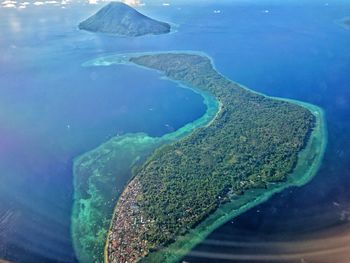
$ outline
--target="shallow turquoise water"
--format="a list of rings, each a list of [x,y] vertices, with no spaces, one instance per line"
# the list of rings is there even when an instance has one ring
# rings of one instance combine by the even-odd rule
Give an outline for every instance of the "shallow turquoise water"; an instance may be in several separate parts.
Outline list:
[[[196,129],[210,124],[220,110],[220,104],[210,93],[191,87],[187,87],[178,82],[174,82],[178,84],[178,89],[184,89],[193,91],[201,95],[207,111],[199,118],[172,132],[168,132],[162,136],[151,136],[145,133],[129,133],[114,137],[93,150],[89,151],[74,159],[73,166],[74,196],[71,225],[73,245],[78,261],[87,263],[90,262],[103,262],[104,256],[104,250],[117,201],[123,190],[134,174],[133,171],[147,159],[153,151],[162,146],[176,141],[191,133]],[[136,54],[131,54],[123,53],[100,57],[83,63],[82,67],[110,67],[117,71],[119,65],[135,67],[128,59]],[[169,79],[162,77],[163,81]],[[139,67],[145,70],[150,71],[143,67]]]
[[[94,148],[114,136],[132,132],[144,132],[153,136],[159,136],[171,132],[200,117],[206,110],[202,97],[192,91],[178,88],[176,84],[165,80],[159,80],[158,74],[124,66],[109,69],[103,68],[85,68],[80,65],[104,51],[108,52],[109,38],[95,39],[88,34],[76,32],[75,25],[79,19],[76,15],[77,7],[66,12],[55,7],[33,8],[29,10],[21,11],[1,9],[0,76],[0,172],[0,220],[3,229],[0,233],[0,257],[26,262],[38,262],[47,260],[68,261],[75,261],[70,232],[70,224],[73,193],[73,181],[72,170],[73,158]],[[11,26],[15,22],[21,31],[17,33]]]
[[[53,6],[31,6],[23,10],[0,8],[0,220],[0,256],[26,262],[40,262],[46,260],[75,261],[70,234],[70,217],[72,201],[72,158],[94,148],[117,133],[142,132],[158,136],[178,128],[202,115],[205,111],[202,97],[188,90],[179,89],[175,84],[159,79],[157,74],[137,68],[120,66],[117,70],[105,68],[82,68],[81,63],[99,56],[119,52],[133,52],[182,49],[204,51],[214,58],[217,69],[230,78],[266,95],[292,98],[316,104],[325,109],[329,127],[329,146],[323,166],[313,181],[303,188],[288,190],[246,214],[215,232],[208,240],[244,240],[248,242],[263,239],[273,232],[277,238],[286,233],[297,238],[301,224],[311,231],[342,223],[340,213],[349,209],[349,175],[350,143],[348,135],[350,131],[349,85],[350,55],[350,31],[338,26],[334,21],[350,14],[350,5],[345,2],[322,3],[318,1],[279,5],[259,1],[259,4],[238,2],[233,4],[174,5],[169,7],[146,5],[143,10],[162,19],[179,24],[179,32],[169,35],[134,39],[106,37],[77,31],[75,25],[100,6],[71,5],[64,9]],[[198,251],[230,253],[237,252],[238,248],[219,247],[205,241]],[[330,216],[315,219],[315,215],[326,210]],[[185,260],[204,262],[202,256]],[[221,14],[214,14],[213,10],[221,10]]]

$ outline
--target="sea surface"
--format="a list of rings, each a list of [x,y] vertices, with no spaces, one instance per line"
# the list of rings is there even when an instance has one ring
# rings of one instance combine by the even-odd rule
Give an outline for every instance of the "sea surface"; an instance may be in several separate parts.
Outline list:
[[[344,233],[350,233],[350,76],[350,31],[335,22],[350,15],[350,3],[345,1],[283,1],[226,1],[219,4],[213,2],[181,2],[167,5],[147,3],[139,9],[149,15],[178,25],[177,32],[168,35],[127,38],[97,35],[77,30],[76,25],[104,4],[72,3],[58,4],[52,3],[22,5],[15,2],[15,8],[0,6],[0,258],[18,262],[75,262],[70,229],[73,192],[72,164],[75,157],[93,149],[114,136],[136,132],[144,132],[152,136],[163,136],[197,119],[207,111],[202,97],[188,89],[179,88],[175,83],[161,79],[157,73],[130,66],[100,67],[81,67],[82,63],[97,57],[117,53],[174,50],[192,50],[205,52],[214,59],[216,68],[229,78],[259,92],[269,95],[300,100],[320,106],[325,110],[329,136],[325,158],[318,175],[307,185],[300,188],[290,188],[233,220],[217,230],[183,260],[190,262],[261,262],[254,257],[286,254],[295,243],[322,238],[337,239],[339,228]],[[311,251],[300,247],[298,262]]]

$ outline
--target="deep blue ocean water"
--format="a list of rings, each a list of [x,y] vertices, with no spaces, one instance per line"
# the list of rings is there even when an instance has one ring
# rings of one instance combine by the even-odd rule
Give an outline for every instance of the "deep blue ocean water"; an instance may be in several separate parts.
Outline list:
[[[287,190],[261,205],[240,216],[217,230],[184,259],[190,262],[213,262],[233,260],[229,255],[262,253],[253,245],[264,241],[298,240],[298,237],[331,229],[339,225],[350,224],[350,167],[348,163],[350,159],[350,32],[334,22],[350,14],[350,3],[316,1],[273,3],[257,1],[242,2],[238,1],[224,4],[181,4],[166,6],[146,4],[141,10],[150,15],[179,25],[177,33],[153,37],[125,38],[90,34],[76,30],[77,23],[98,9],[102,5],[70,4],[64,9],[56,5],[29,6],[25,9],[0,8],[0,257],[18,262],[74,262],[75,258],[70,235],[70,217],[72,201],[72,158],[94,148],[112,136],[129,132],[145,132],[153,136],[160,136],[200,117],[206,111],[202,98],[189,90],[179,88],[174,83],[160,79],[156,73],[129,66],[82,68],[81,63],[99,56],[113,53],[170,50],[193,50],[205,52],[212,56],[219,71],[233,80],[265,94],[295,99],[316,104],[326,110],[329,138],[329,143],[324,162],[317,176],[307,186]],[[243,249],[241,243],[252,245]]]

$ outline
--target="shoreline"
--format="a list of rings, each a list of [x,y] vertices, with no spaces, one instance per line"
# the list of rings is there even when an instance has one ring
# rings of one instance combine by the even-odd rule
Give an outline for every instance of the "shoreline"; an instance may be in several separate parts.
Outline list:
[[[159,72],[163,75],[163,72],[138,65],[129,61],[130,58],[144,55],[169,54],[173,53],[190,54],[199,54],[209,58],[215,71],[226,79],[230,81],[244,89],[271,99],[286,101],[303,107],[307,109],[315,116],[316,122],[315,127],[311,133],[305,148],[298,153],[298,161],[292,173],[288,175],[286,182],[269,184],[268,188],[272,188],[269,191],[265,189],[256,189],[246,191],[242,197],[243,202],[237,209],[237,200],[224,205],[211,214],[195,228],[190,230],[186,235],[178,237],[178,239],[167,247],[159,251],[149,254],[145,259],[146,261],[151,260],[155,255],[160,256],[167,262],[174,262],[178,260],[182,257],[214,230],[226,222],[239,215],[251,208],[268,200],[272,195],[292,186],[301,186],[309,182],[315,175],[321,163],[327,142],[326,140],[327,136],[324,114],[322,109],[314,105],[300,101],[270,96],[257,92],[231,80],[227,77],[221,74],[216,68],[213,59],[203,52],[181,51],[167,51],[165,52],[155,52],[135,53],[117,54],[101,57],[84,63],[83,66],[108,66],[118,64],[135,66]],[[301,159],[306,160],[315,140],[320,142],[318,155],[315,161],[314,159],[309,169],[305,173],[305,167],[302,167]],[[184,88],[188,88],[202,95],[204,100],[203,91],[199,89],[183,85],[180,81],[176,81],[163,76],[162,77],[178,84]],[[179,131],[189,125],[193,125],[192,129],[182,133],[182,137],[192,132],[197,128],[193,124],[200,120],[198,119],[193,122],[186,125],[178,130]],[[216,118],[221,111],[222,107],[221,101],[217,100],[218,104],[218,109],[211,121],[207,123],[207,127]],[[108,243],[108,238],[111,228],[109,228],[105,246],[105,262],[108,262],[108,255],[107,251]],[[181,136],[177,138],[170,133],[161,137],[169,137],[165,140],[174,140],[182,138]],[[114,212],[119,204],[119,199],[114,208]],[[134,177],[133,175],[128,182],[130,183]],[[208,112],[205,113],[200,119],[204,117]],[[113,213],[112,225],[115,214]],[[230,208],[230,211],[224,211]],[[248,201],[243,199],[250,199]]]
[[[147,146],[140,145],[140,147],[149,147],[148,153],[144,154],[137,154],[137,159],[130,163],[130,168],[129,170],[130,176],[124,185],[123,190],[119,194],[117,193],[112,197],[117,197],[117,199],[113,209],[111,212],[111,218],[109,221],[109,228],[105,230],[107,231],[105,241],[109,240],[107,239],[114,216],[114,212],[117,206],[119,198],[124,192],[127,186],[132,180],[134,176],[132,172],[132,168],[141,159],[147,159],[155,149],[171,143],[186,136],[196,129],[207,125],[216,118],[219,112],[219,103],[214,96],[207,92],[181,84],[180,82],[175,82],[181,88],[189,89],[202,96],[203,102],[206,106],[206,111],[201,117],[191,122],[186,124],[175,131],[163,135],[159,137],[152,137],[143,132],[137,133],[129,133],[119,136],[115,136],[93,149],[74,158],[73,163],[73,172],[74,200],[73,205],[71,234],[73,238],[73,246],[78,258],[84,258],[86,252],[81,250],[82,245],[79,241],[79,236],[77,236],[77,230],[81,224],[76,221],[80,219],[79,215],[84,212],[79,211],[79,206],[82,200],[79,197],[83,194],[77,192],[79,177],[76,167],[79,166],[92,166],[93,160],[89,162],[83,161],[85,159],[91,159],[90,155],[107,155],[103,153],[108,146],[116,142],[126,141],[132,144],[136,140],[149,140],[150,144]],[[97,64],[83,65],[84,66],[108,66],[113,65]],[[95,186],[91,185],[87,190],[88,193]],[[174,83],[174,81],[160,76],[161,79],[165,79]],[[104,242],[104,250],[107,243],[107,242]],[[118,143],[116,147],[120,147]],[[103,156],[102,156],[102,158],[108,158]],[[94,173],[90,176],[93,177]],[[130,65],[134,65],[131,62]]]
[[[271,184],[267,187],[271,190],[261,189],[255,189],[246,191],[241,197],[224,205],[211,214],[195,228],[190,230],[190,232],[184,236],[179,237],[174,243],[163,249],[154,253],[150,253],[145,262],[151,262],[156,257],[161,257],[164,263],[177,262],[187,254],[197,245],[201,242],[211,233],[216,229],[231,220],[256,206],[265,202],[275,194],[280,193],[290,187],[300,187],[311,181],[317,173],[322,161],[327,144],[327,140],[321,138],[327,138],[327,132],[324,120],[324,113],[322,109],[314,105],[302,103],[303,105],[313,112],[317,109],[318,114],[322,117],[317,117],[317,125],[314,129],[305,148],[299,153],[298,162],[292,173],[288,175],[286,182]],[[302,161],[306,161],[308,167],[308,153],[314,154],[311,148],[319,139],[322,143],[319,146],[319,153],[307,172],[303,172],[304,169]],[[236,202],[241,202],[240,206]]]
[[[259,189],[264,193],[256,194],[260,190],[249,190],[244,193],[243,198],[252,199],[230,212],[224,212],[224,215],[220,215],[224,210],[230,207],[230,203],[218,209],[210,215],[195,228],[191,230],[188,234],[181,236],[173,243],[161,250],[151,253],[142,260],[152,262],[153,260],[161,258],[163,262],[176,262],[189,252],[193,247],[205,239],[212,231],[233,218],[258,205],[266,201],[275,194],[281,192],[286,189],[293,186],[299,187],[308,183],[316,175],[323,158],[327,143],[327,133],[324,112],[320,107],[311,104],[296,100],[269,96],[255,91],[231,80],[217,71],[213,59],[206,55],[211,61],[215,70],[226,79],[236,84],[242,88],[256,94],[262,95],[267,98],[293,103],[309,110],[315,118],[316,122],[306,145],[298,154],[298,161],[291,174],[288,175],[286,182],[271,184],[269,186],[269,191]],[[308,157],[313,154],[317,152],[317,158],[312,161],[310,166]],[[317,151],[311,151],[315,143],[319,146]],[[150,54],[170,53],[174,52],[156,52]],[[180,51],[175,53],[188,53]],[[249,197],[250,193],[253,196]],[[148,70],[155,70],[148,68]],[[190,54],[194,53],[188,52]],[[136,64],[135,66],[140,66]]]

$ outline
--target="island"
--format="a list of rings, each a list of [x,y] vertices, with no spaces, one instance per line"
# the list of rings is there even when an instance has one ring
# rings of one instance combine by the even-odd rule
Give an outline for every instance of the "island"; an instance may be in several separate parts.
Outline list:
[[[111,2],[98,11],[97,13],[85,20],[78,25],[79,29],[97,33],[101,33],[124,36],[134,37],[146,35],[156,35],[170,33],[171,26],[167,23],[158,21],[148,17],[140,13],[133,8],[121,2]]]
[[[218,110],[212,120],[173,140],[164,141],[160,143],[132,169],[130,180],[119,197],[114,210],[105,246],[105,262],[176,262],[216,228],[252,207],[266,200],[274,194],[292,186],[300,186],[306,184],[316,174],[322,159],[327,141],[326,128],[322,109],[310,104],[289,100],[269,97],[252,91],[228,79],[217,72],[210,58],[202,54],[174,52],[163,53],[124,55],[97,60],[94,63],[106,66],[117,64],[132,64],[161,72],[169,79],[191,88],[210,95],[217,100]]]
[[[350,27],[350,18],[348,18],[344,20],[343,22],[349,29]]]
[[[346,29],[350,30],[350,17],[345,17],[341,19],[335,22],[339,23],[338,24]]]
[[[140,260],[147,262],[178,262],[182,257],[216,228],[247,210],[265,201],[274,194],[292,186],[302,186],[311,180],[319,168],[327,143],[327,129],[323,110],[315,105],[293,100],[270,97],[255,92],[222,76],[215,68],[212,59],[204,53],[191,51],[114,54],[93,59],[84,63],[82,67],[106,67],[137,66],[147,70],[157,70],[162,78],[177,83],[180,88],[190,89],[202,96],[207,109],[203,116],[172,132],[159,137],[153,137],[141,132],[115,136],[98,147],[75,158],[73,167],[74,183],[74,200],[72,216],[72,239],[77,258],[81,262],[132,262]]]

